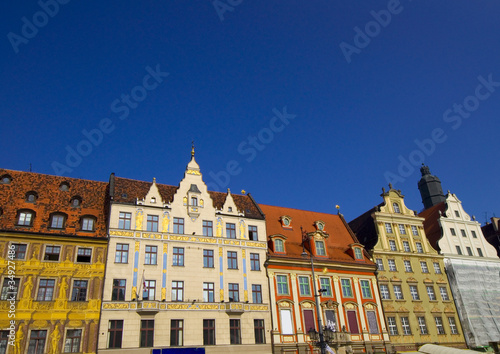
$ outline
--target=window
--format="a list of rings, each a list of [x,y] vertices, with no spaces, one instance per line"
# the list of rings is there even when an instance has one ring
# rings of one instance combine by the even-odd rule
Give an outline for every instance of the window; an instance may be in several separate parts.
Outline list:
[[[415,285],[410,285],[410,291],[412,298],[412,300],[420,300],[419,294],[418,291],[418,287]]]
[[[459,334],[456,324],[455,319],[454,317],[448,317],[449,327],[450,325],[450,330],[451,334]]]
[[[398,204],[394,202],[393,204],[393,208],[395,213],[401,213],[400,208]]]
[[[239,302],[239,284],[235,283],[230,283],[228,284],[229,296],[229,301],[232,302]]]
[[[261,285],[257,285],[253,284],[252,287],[252,297],[253,303],[258,303],[258,304],[262,303],[262,290]]]
[[[401,317],[401,319],[402,331],[404,335],[412,335],[408,317]]]
[[[10,184],[12,180],[12,177],[9,175],[3,175],[1,178],[1,183],[4,184]]]
[[[122,342],[123,324],[123,320],[110,320],[108,324],[108,336],[109,340],[108,343],[108,348],[121,348]]]
[[[477,234],[476,233],[473,229],[471,232],[473,238],[477,238]]]
[[[20,211],[18,217],[17,221],[17,225],[22,226],[32,226],[32,224],[34,217],[33,218],[34,214],[32,211]]]
[[[289,335],[294,334],[293,324],[291,310],[287,309],[280,309],[281,325],[281,334],[284,335]]]
[[[396,265],[395,260],[391,259],[388,260],[389,270],[392,271],[397,271],[397,269]]]
[[[40,279],[39,284],[39,286],[37,296],[37,301],[51,301],[53,297],[54,290],[55,284],[55,280],[53,279]]]
[[[411,261],[409,260],[404,260],[405,271],[408,272],[413,272],[412,270]]]
[[[127,244],[117,244],[116,247],[115,259],[115,263],[128,263],[128,257],[129,245]]]
[[[207,249],[203,250],[203,267],[206,268],[214,268],[214,254],[213,250],[205,250]]]
[[[399,230],[400,234],[404,235],[406,234],[406,230],[404,225],[402,224],[397,225],[399,226]]]
[[[262,319],[254,319],[254,330],[255,340],[255,344],[265,344],[265,333],[264,320]]]
[[[320,278],[320,288],[324,290],[326,290],[322,292],[322,296],[330,297],[333,296],[330,280],[329,278]]]
[[[236,239],[236,227],[234,223],[226,223],[226,237],[232,239]]]
[[[427,268],[427,263],[424,261],[420,261],[421,269],[422,269],[422,273],[429,273],[428,266]]]
[[[433,286],[426,286],[427,293],[429,297],[429,300],[433,301],[436,300],[436,296],[435,295]]]
[[[389,240],[389,246],[391,251],[397,251],[396,243],[395,240]]]
[[[316,255],[323,256],[327,255],[326,254],[325,246],[323,241],[317,240],[315,242],[316,251]]]
[[[214,345],[216,344],[215,339],[215,320],[213,319],[204,319],[203,322],[203,345]]]
[[[191,198],[191,206],[198,206],[198,201],[197,197],[193,196]]]
[[[462,255],[462,252],[460,246],[456,246],[456,248],[458,255]]]
[[[450,228],[450,231],[452,236],[456,236],[456,233],[454,228]]]
[[[183,281],[172,281],[172,286],[171,301],[182,302],[183,300]]]
[[[158,232],[158,221],[159,217],[156,215],[147,215],[147,231],[154,232]]]
[[[83,217],[81,221],[81,230],[84,231],[95,231],[95,219],[92,217]]]
[[[64,352],[67,353],[76,353],[81,352],[80,347],[82,333],[82,329],[68,329],[66,332],[66,337],[64,347]]]
[[[145,248],[145,259],[144,263],[147,265],[156,265],[157,263],[157,246],[146,245]],[[175,254],[174,256],[174,263],[175,261]],[[175,249],[174,247],[174,251],[175,253]]]
[[[142,299],[145,300],[149,300],[154,301],[155,299],[155,293],[156,281],[154,280],[144,280],[144,282],[143,287],[144,287],[143,291],[143,295]]]
[[[131,213],[127,212],[120,212],[119,215],[119,223],[118,228],[121,229],[130,230],[131,226]]]
[[[304,276],[300,276],[298,277],[299,283],[299,291],[301,296],[308,296],[311,294],[310,289],[309,277]]]
[[[230,344],[241,344],[241,337],[240,320],[238,319],[230,319]]]
[[[377,316],[375,311],[367,311],[366,313],[369,326],[369,333],[372,334],[379,334],[379,330]]]
[[[173,232],[177,234],[184,234],[184,219],[182,218],[178,218],[174,217],[174,221],[173,226],[174,227]]]
[[[203,301],[206,302],[214,302],[214,283],[208,282],[204,282],[203,285]]]
[[[81,197],[77,196],[73,196],[71,200],[71,206],[75,208],[76,207],[82,206],[81,205],[82,200]]]
[[[42,354],[46,351],[44,350],[46,341],[47,331],[45,330],[31,330],[30,337],[29,341],[28,354]]]
[[[154,320],[141,320],[140,339],[140,347],[153,347],[154,339]]]
[[[461,231],[461,235],[464,237],[467,237],[467,235],[464,229],[459,230]]]
[[[420,235],[418,233],[418,229],[415,225],[411,225],[411,227],[412,235],[416,236]]]
[[[111,300],[114,301],[124,301],[125,299],[126,284],[126,280],[124,279],[113,279],[112,295]]]
[[[203,236],[207,236],[212,237],[213,235],[213,225],[212,221],[209,221],[203,220],[202,224],[203,232]]]
[[[182,346],[183,344],[183,320],[171,320],[170,342],[170,346]]]
[[[387,321],[389,328],[389,334],[392,335],[398,335],[398,331],[396,322],[395,317],[387,317]]]
[[[228,251],[227,253],[228,269],[238,269],[237,260],[237,252],[233,251]]]
[[[392,227],[390,223],[385,223],[386,232],[389,233],[393,233]]]
[[[481,248],[477,248],[478,255],[479,257],[483,257],[482,249]]]
[[[51,228],[61,229],[64,228],[65,216],[61,214],[54,214],[51,216],[50,227]]]
[[[436,274],[441,274],[442,272],[440,266],[438,262],[433,262],[433,266]]]
[[[346,311],[347,313],[347,317],[349,328],[349,332],[350,330],[351,334],[359,334],[360,332],[358,324],[357,313],[356,311]]]
[[[466,247],[467,253],[469,256],[473,256],[472,249],[470,247]]]
[[[341,279],[342,293],[344,298],[345,297],[353,297],[353,296],[350,279]]]
[[[357,248],[354,248],[355,259],[363,259],[363,253],[361,249],[362,248],[355,247]]]
[[[370,286],[370,282],[367,280],[360,280],[362,295],[363,298],[372,298],[371,290]]]
[[[401,286],[399,285],[393,285],[393,288],[395,299],[401,300],[404,299]]]
[[[438,334],[445,334],[444,328],[443,325],[442,318],[440,317],[434,317],[435,321],[436,327]]]
[[[258,235],[257,226],[253,226],[249,225],[248,228],[249,236],[249,240],[256,241],[258,240]]]
[[[388,285],[384,284],[380,284],[380,288],[381,298],[384,299],[390,299],[390,294]]]
[[[443,301],[448,301],[450,300],[448,294],[446,287],[439,287],[440,291],[440,294]]]
[[[384,264],[382,259],[378,258],[376,260],[377,269],[383,271],[384,269]]]
[[[19,291],[19,288],[20,278],[13,278],[5,277],[3,283],[0,300],[7,300],[16,299]]]
[[[259,254],[254,253],[250,253],[250,260],[251,270],[254,271],[260,271],[260,263]]]
[[[456,217],[460,217],[460,215],[458,211],[456,209],[454,212]]]
[[[276,276],[277,288],[277,294],[280,295],[287,295],[289,294],[288,287],[287,276],[283,275],[278,275]]]
[[[173,266],[184,266],[184,248],[174,247],[173,250]]]
[[[74,280],[73,284],[73,288],[72,292],[71,301],[86,301],[87,288],[88,282],[87,280]]]
[[[417,253],[423,253],[423,248],[421,243],[420,242],[416,242],[415,246],[416,244]]]
[[[403,241],[403,248],[405,252],[411,252],[410,246],[408,241]]]
[[[78,248],[77,255],[77,262],[86,263],[91,263],[92,249],[90,248]]]
[[[283,240],[279,239],[275,239],[277,240],[274,240],[275,252],[284,253],[284,244]]]
[[[423,317],[418,317],[418,322],[421,335],[422,334],[428,334],[425,318],[425,317],[421,316]]]
[[[60,250],[60,246],[46,246],[45,249],[44,260],[49,261],[59,261]]]

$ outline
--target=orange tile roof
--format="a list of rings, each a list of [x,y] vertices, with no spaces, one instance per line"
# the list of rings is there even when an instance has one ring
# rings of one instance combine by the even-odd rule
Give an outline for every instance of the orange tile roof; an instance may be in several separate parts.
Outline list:
[[[425,233],[431,245],[435,250],[439,251],[438,242],[442,236],[442,231],[440,226],[438,220],[440,216],[439,213],[440,211],[443,215],[447,207],[445,202],[443,201],[425,210],[417,215],[425,219],[423,224],[424,226]]]
[[[13,180],[7,184],[0,183],[0,205],[2,212],[0,219],[0,230],[20,232],[78,236],[83,237],[107,238],[107,191],[108,183],[95,181],[10,170],[0,168],[0,176],[9,175]],[[35,211],[35,217],[31,226],[16,226],[18,213],[22,209],[29,209]],[[49,227],[50,215],[55,212],[61,212],[67,214],[65,229],[54,229]],[[96,218],[95,227],[95,232],[81,231],[80,221],[83,215],[90,215]],[[26,202],[26,194],[31,191],[37,192],[38,197],[36,202]],[[70,203],[73,196],[81,197],[81,205],[73,208]],[[60,190],[61,182],[67,182],[70,190],[66,191]]]

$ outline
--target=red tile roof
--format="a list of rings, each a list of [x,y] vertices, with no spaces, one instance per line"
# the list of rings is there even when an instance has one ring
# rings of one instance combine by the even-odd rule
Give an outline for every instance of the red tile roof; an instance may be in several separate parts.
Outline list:
[[[2,212],[0,219],[0,230],[7,231],[92,237],[107,238],[107,189],[108,183],[87,180],[11,170],[0,169],[0,177],[8,175],[13,179],[8,184],[0,183],[0,205]],[[18,211],[22,209],[29,209],[35,212],[35,217],[31,226],[17,226]],[[67,217],[64,229],[56,229],[50,228],[50,215],[56,212],[67,213]],[[81,231],[81,218],[85,215],[96,217],[95,232]],[[31,191],[36,192],[38,197],[34,203],[26,201],[26,194]],[[71,200],[75,195],[81,199],[81,205],[77,207],[71,207]],[[64,182],[69,183],[69,191],[62,191],[59,186]]]
[[[438,242],[442,237],[442,231],[438,221],[440,216],[439,211],[443,215],[446,209],[446,203],[443,201],[425,210],[417,215],[425,219],[423,224],[424,226],[425,233],[432,247],[439,252]]]

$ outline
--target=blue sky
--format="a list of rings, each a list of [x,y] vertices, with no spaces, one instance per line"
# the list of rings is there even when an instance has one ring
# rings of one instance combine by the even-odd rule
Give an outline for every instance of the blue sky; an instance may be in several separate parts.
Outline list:
[[[500,4],[496,1],[355,1],[197,0],[96,2],[44,0],[0,3],[0,71],[1,167],[28,171],[30,162],[35,172],[106,181],[113,171],[117,176],[177,185],[190,156],[191,141],[195,140],[197,160],[211,189],[251,192],[260,203],[333,213],[337,203],[348,221],[381,202],[381,188],[390,182],[405,195],[408,208],[422,210],[417,184],[422,160],[441,179],[444,191],[451,190],[463,201],[466,211],[482,222],[495,213],[500,214],[499,191],[500,38]]]

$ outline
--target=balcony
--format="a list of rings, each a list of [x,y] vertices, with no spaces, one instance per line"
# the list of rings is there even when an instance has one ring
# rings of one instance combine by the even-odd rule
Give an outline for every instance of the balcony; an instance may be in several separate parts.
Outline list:
[[[226,305],[226,313],[229,315],[240,315],[245,311],[244,308],[244,304],[240,302],[231,302],[227,304]]]
[[[139,314],[144,315],[155,315],[159,310],[158,301],[139,301],[137,304],[136,312]]]

